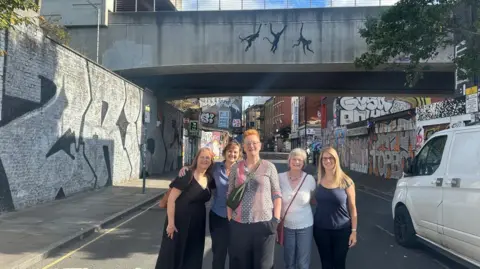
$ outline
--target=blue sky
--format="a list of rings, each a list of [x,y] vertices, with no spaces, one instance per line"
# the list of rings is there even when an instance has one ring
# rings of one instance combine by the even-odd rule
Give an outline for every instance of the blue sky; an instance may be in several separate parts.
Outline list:
[[[232,10],[247,9],[276,9],[287,8],[287,2],[288,4],[288,8],[298,8],[321,7],[328,7],[332,6],[336,7],[347,6],[378,6],[381,2],[381,6],[392,5],[399,0],[323,0],[182,0],[182,7],[184,11],[193,10],[197,10],[197,2],[198,4],[198,10],[218,10],[220,6],[222,10]]]

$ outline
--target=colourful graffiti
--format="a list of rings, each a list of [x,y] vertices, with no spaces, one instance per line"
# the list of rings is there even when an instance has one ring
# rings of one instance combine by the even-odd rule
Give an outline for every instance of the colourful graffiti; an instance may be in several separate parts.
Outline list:
[[[413,158],[415,156],[416,142],[416,138],[415,127],[412,119],[397,119],[387,122],[376,124],[376,130],[390,131],[388,132],[379,132],[371,135],[369,144],[370,152],[370,156],[368,173],[383,177],[387,179],[394,178],[400,178],[403,173],[403,169],[406,161],[409,157]]]
[[[222,132],[206,132],[202,131],[201,136],[201,147],[206,147],[211,148],[215,155],[215,160],[221,158],[222,146],[221,136]]]
[[[369,150],[368,146],[369,142],[369,136],[363,136],[361,137],[356,137],[349,140],[350,155],[349,166],[350,170],[359,172],[364,173],[368,173],[369,155]]]

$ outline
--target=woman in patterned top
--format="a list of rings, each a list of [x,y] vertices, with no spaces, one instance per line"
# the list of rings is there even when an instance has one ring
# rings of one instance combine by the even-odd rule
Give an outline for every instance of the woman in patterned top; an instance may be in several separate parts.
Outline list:
[[[242,160],[233,166],[229,176],[229,184],[227,198],[234,188],[240,185],[247,180],[244,196],[238,207],[234,209],[227,207],[228,218],[230,221],[230,244],[229,249],[230,265],[230,269],[269,269],[273,268],[274,262],[274,252],[277,226],[280,218],[282,202],[277,170],[272,162],[261,160],[259,155],[261,147],[260,137],[256,130],[251,129],[244,132],[244,147],[247,156],[246,160]]]

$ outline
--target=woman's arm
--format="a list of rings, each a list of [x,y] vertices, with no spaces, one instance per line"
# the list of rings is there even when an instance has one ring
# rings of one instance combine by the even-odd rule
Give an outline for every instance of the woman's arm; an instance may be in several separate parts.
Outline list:
[[[276,219],[280,220],[281,216],[282,204],[282,197],[278,173],[275,166],[271,163],[268,164],[271,166],[271,174],[270,178],[271,188],[271,195],[273,202],[274,207],[273,210],[273,215]]]
[[[235,182],[237,175],[237,169],[238,165],[236,164],[234,164],[231,169],[229,176],[228,183],[227,198],[227,200],[230,194],[233,190],[235,186]],[[233,211],[230,207],[227,206],[227,216],[228,220],[230,220],[232,219]]]
[[[175,227],[175,203],[182,191],[176,188],[172,188],[169,195],[168,199],[167,208],[168,226]]]
[[[352,184],[351,185],[347,187],[346,192],[348,199],[348,205],[351,219],[352,227],[352,232],[350,236],[349,243],[349,247],[354,247],[352,246],[356,245],[357,239],[357,230],[358,220],[356,204],[355,198],[356,200],[355,186],[356,185]]]

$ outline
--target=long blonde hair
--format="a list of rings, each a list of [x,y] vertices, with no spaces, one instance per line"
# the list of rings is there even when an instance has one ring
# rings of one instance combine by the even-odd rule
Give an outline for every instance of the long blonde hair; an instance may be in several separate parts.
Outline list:
[[[332,155],[335,160],[334,176],[334,180],[335,186],[338,186],[345,189],[348,186],[353,184],[353,180],[342,170],[340,164],[340,160],[337,151],[332,147],[327,147],[321,151],[319,158],[318,171],[318,178],[317,183],[320,184],[321,180],[325,174],[326,174],[325,169],[323,166],[322,158],[325,153],[330,153],[328,154]]]

